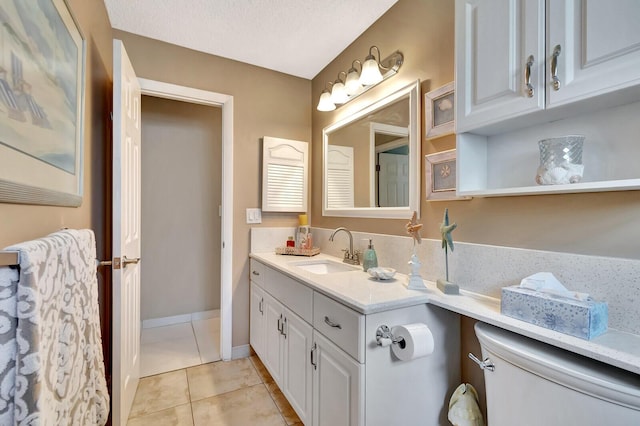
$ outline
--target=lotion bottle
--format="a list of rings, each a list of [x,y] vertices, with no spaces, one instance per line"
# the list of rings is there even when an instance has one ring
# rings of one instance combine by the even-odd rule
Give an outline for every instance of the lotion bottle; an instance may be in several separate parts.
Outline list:
[[[368,248],[365,250],[363,258],[363,269],[365,272],[369,270],[367,269],[373,268],[378,266],[377,256],[372,243],[372,239],[369,240]]]

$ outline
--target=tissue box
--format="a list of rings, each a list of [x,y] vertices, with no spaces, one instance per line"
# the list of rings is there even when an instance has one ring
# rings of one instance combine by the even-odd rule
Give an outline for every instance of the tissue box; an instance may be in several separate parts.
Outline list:
[[[516,286],[502,288],[501,313],[507,316],[556,331],[589,340],[607,331],[608,317],[608,307],[606,303],[593,301],[583,301],[565,298]]]

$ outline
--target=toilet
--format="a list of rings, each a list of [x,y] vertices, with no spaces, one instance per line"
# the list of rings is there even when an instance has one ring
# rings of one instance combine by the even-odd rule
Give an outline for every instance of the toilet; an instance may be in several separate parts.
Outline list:
[[[528,338],[511,332],[478,322],[475,326],[475,331],[482,348],[482,357],[488,366],[484,370],[488,426],[569,426],[573,425],[594,426],[640,425],[640,375],[635,374]]]

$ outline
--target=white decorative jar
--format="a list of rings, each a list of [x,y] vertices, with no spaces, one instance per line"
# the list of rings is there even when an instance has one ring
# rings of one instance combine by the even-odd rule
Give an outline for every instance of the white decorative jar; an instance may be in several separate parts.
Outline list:
[[[584,168],[582,161],[583,144],[585,137],[581,135],[566,135],[568,136],[550,138],[539,141],[540,163],[537,171],[536,182],[541,185],[552,185],[577,183],[582,180]]]

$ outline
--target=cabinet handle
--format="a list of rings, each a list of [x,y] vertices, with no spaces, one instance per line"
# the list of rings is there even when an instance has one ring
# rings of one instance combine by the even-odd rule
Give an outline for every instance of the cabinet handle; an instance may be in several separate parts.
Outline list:
[[[261,274],[255,270],[253,270],[252,273],[253,275],[258,276]]]
[[[525,91],[526,95],[530,98],[533,97],[534,93],[534,89],[530,81],[531,79],[531,67],[533,66],[534,62],[534,57],[535,56],[531,55],[527,58],[527,61],[525,67]]]
[[[553,51],[551,65],[552,88],[557,92],[560,88],[560,81],[558,77],[558,57],[561,52],[561,45],[556,45]]]
[[[317,344],[315,343],[314,343],[310,353],[310,362],[313,366],[315,371],[317,368],[317,362],[316,364],[314,355],[317,348]]]
[[[287,336],[287,330],[286,332],[285,328],[287,324],[287,319],[285,316],[284,321],[282,327],[281,333],[284,337],[286,340]]]
[[[261,300],[259,303],[259,312],[262,314],[264,314],[263,305],[264,300],[262,297]]]
[[[277,321],[277,328],[280,333],[281,335],[282,333],[282,316],[283,318],[282,314],[281,314]]]
[[[337,323],[332,322],[327,315],[324,318],[324,322],[331,327],[334,328],[342,329],[341,325]]]

